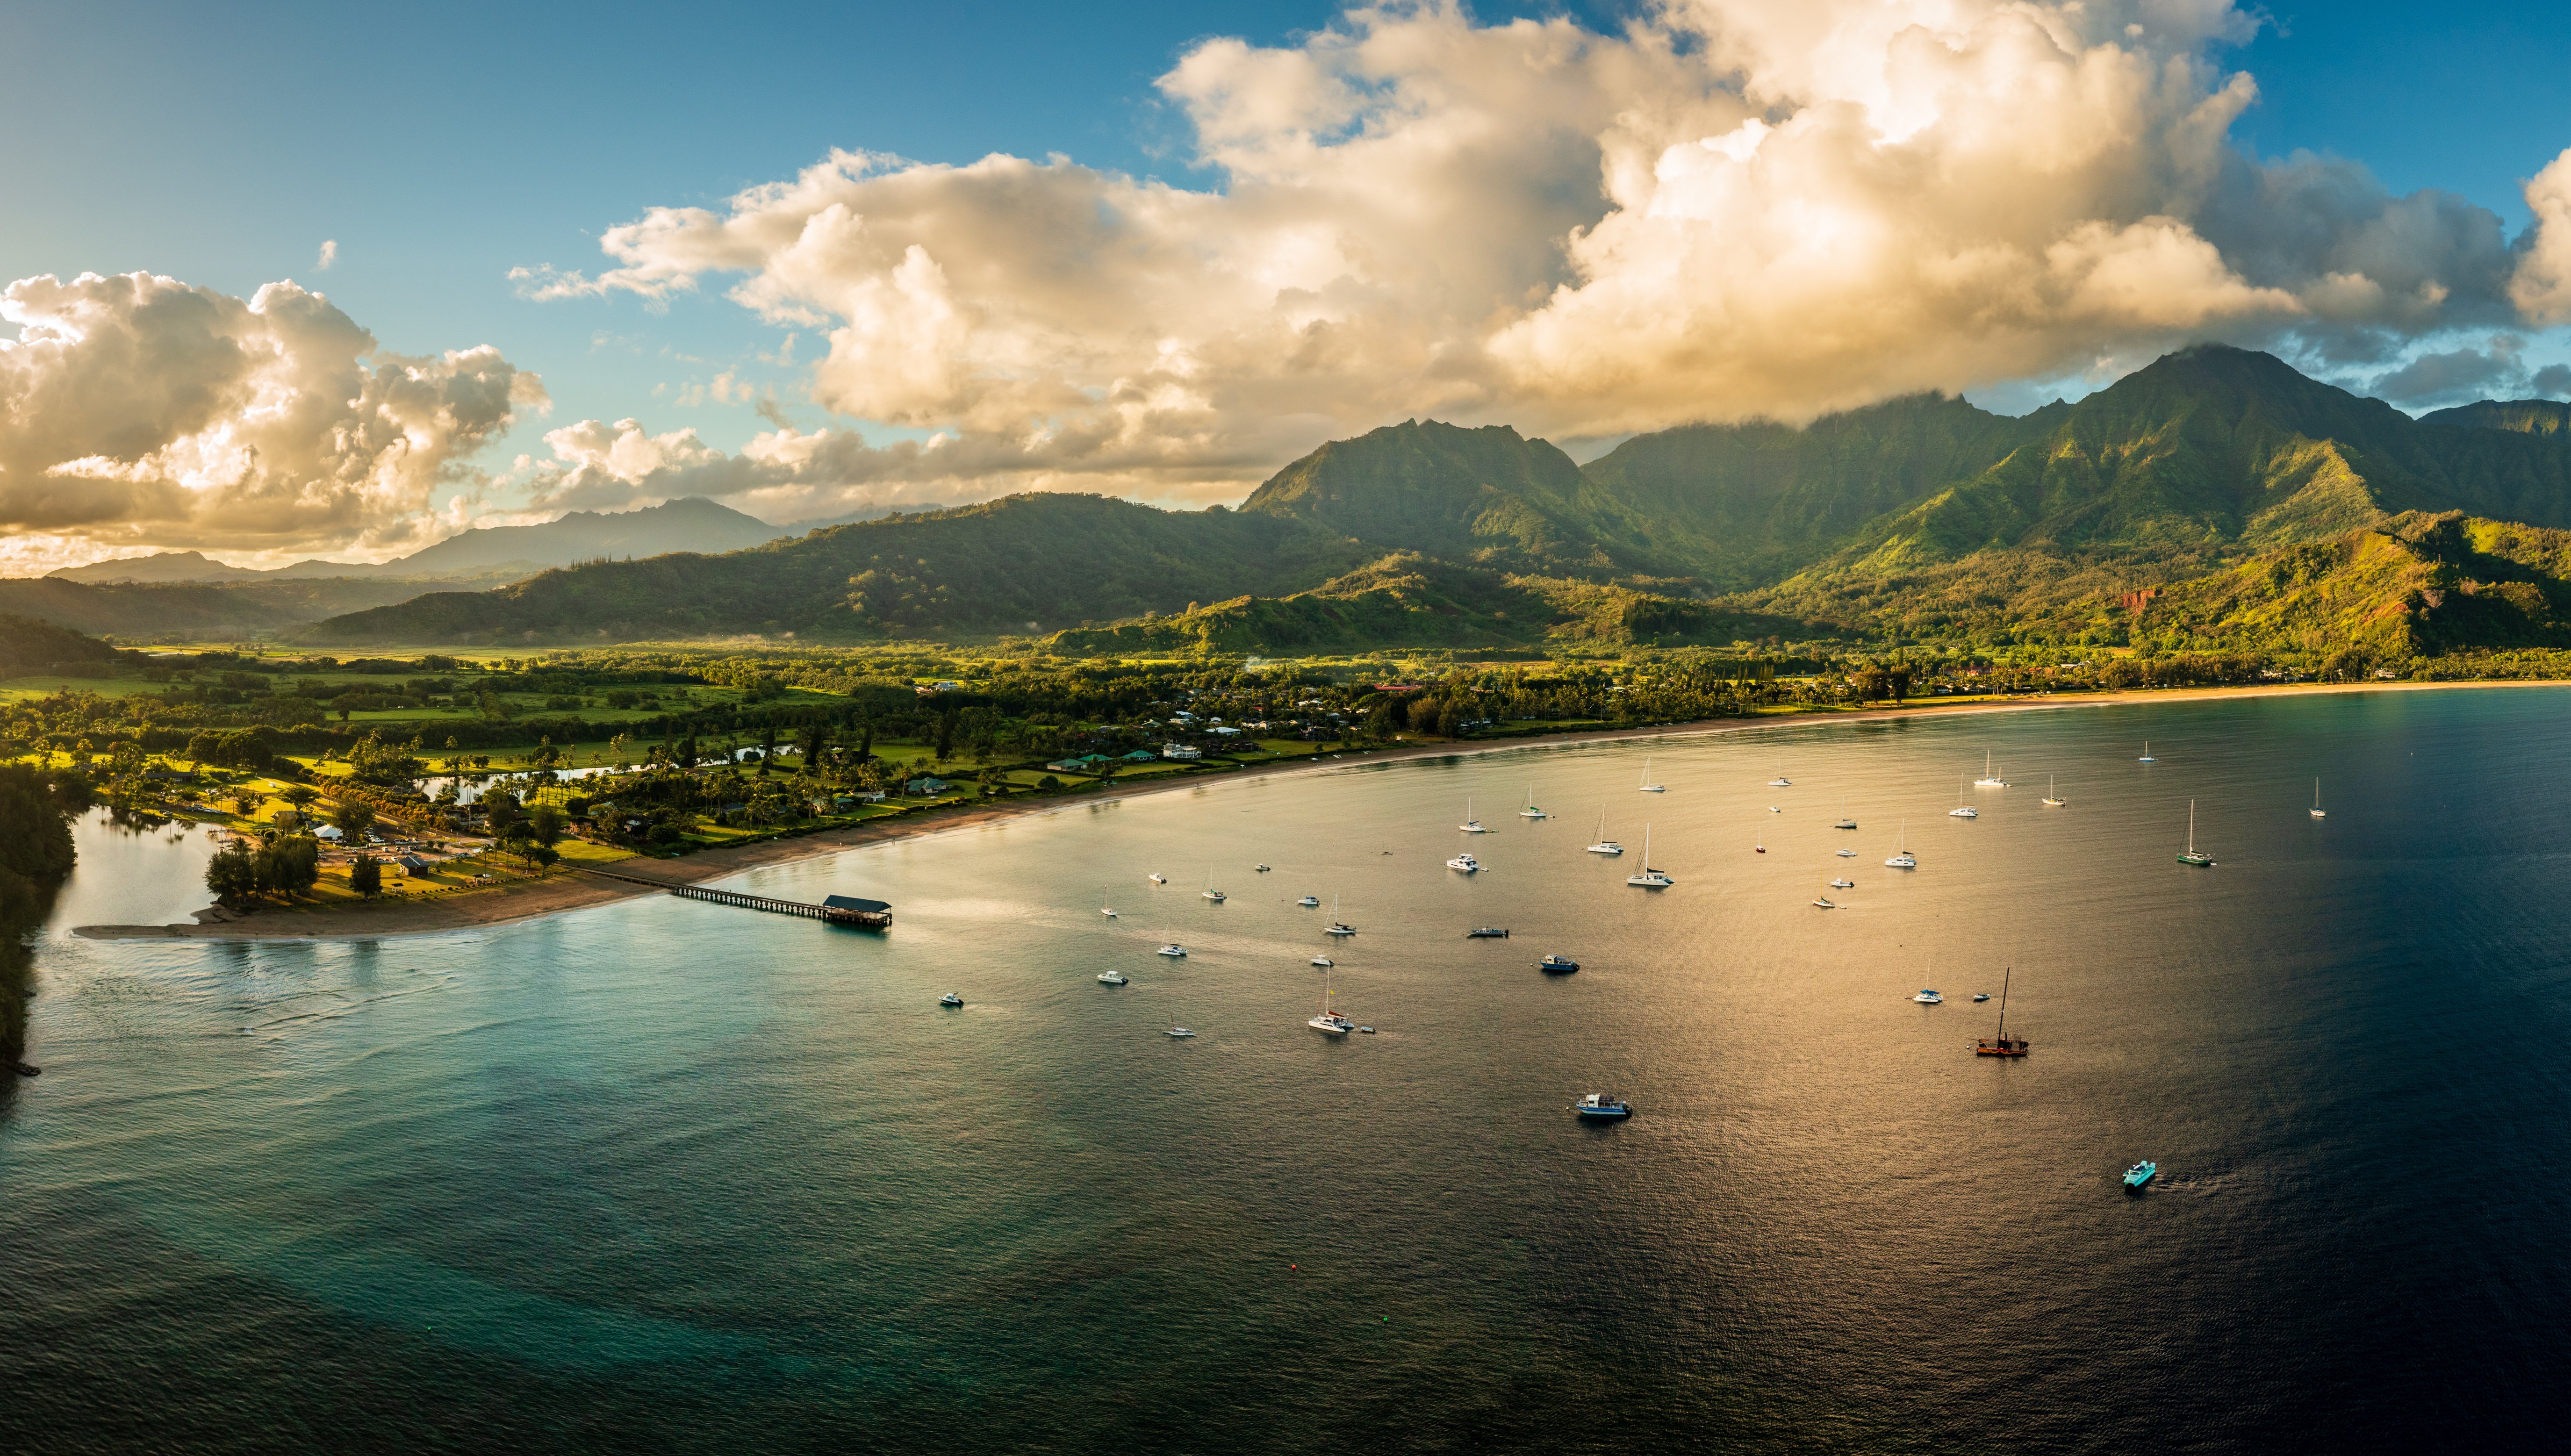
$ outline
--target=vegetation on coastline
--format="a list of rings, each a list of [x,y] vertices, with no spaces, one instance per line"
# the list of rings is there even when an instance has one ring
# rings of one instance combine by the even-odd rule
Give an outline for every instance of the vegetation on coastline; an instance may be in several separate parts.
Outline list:
[[[76,773],[43,770],[27,763],[0,763],[0,1077],[17,1064],[24,1051],[26,1010],[33,990],[33,962],[25,938],[43,920],[58,889],[73,867],[75,852],[69,818],[90,804],[87,779]]]

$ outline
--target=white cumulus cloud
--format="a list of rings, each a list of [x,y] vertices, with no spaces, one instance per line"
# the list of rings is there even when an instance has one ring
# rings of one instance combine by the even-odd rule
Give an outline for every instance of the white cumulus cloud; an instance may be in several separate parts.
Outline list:
[[[2389,194],[2357,165],[2306,156],[2259,163],[2229,140],[2257,85],[2218,61],[2255,23],[2222,0],[1669,0],[1613,36],[1558,19],[1483,26],[1445,2],[1362,7],[1287,47],[1215,39],[1192,47],[1158,83],[1218,184],[1183,188],[1047,157],[939,165],[848,151],[715,208],[661,208],[605,233],[606,271],[519,274],[537,297],[627,292],[657,299],[713,281],[766,319],[824,339],[808,383],[814,403],[849,417],[948,433],[939,450],[893,446],[848,467],[967,491],[1049,485],[1175,497],[1227,495],[1317,441],[1416,413],[1579,436],[1761,414],[1793,419],[1920,388],[1960,389],[2141,359],[2188,338],[2298,335],[2335,358],[2376,359],[2408,337],[2571,314],[2571,159],[2529,188],[2542,230],[2513,251],[2495,215],[2443,193]]]
[[[0,319],[17,326],[15,338],[0,336],[0,527],[13,534],[9,559],[16,568],[173,544],[259,554],[351,547],[382,552],[424,543],[422,514],[435,486],[467,478],[466,457],[546,398],[541,382],[487,346],[424,357],[391,354],[328,299],[288,281],[266,284],[248,300],[143,271],[135,274],[25,277],[0,288]]]

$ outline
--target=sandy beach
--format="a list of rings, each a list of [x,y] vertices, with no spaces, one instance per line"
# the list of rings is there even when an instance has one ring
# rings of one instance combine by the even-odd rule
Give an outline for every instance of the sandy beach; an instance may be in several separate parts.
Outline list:
[[[1466,742],[1413,743],[1251,766],[1219,776],[1185,775],[1049,796],[962,805],[739,847],[704,850],[678,859],[636,858],[614,862],[613,871],[677,883],[705,883],[758,867],[823,857],[894,840],[959,830],[1109,799],[1214,787],[1269,777],[1426,757],[1479,756],[1538,746],[1586,745],[1652,738],[1703,736],[1924,717],[2097,708],[2212,700],[2337,694],[2560,687],[2559,682],[2506,682],[2315,684],[2038,696],[1994,702],[1923,702],[1876,709],[1805,713]],[[180,939],[229,941],[346,939],[449,932],[596,906],[662,891],[564,865],[540,877],[452,894],[337,906],[267,908],[248,918],[210,924],[82,926],[71,933],[94,940]]]

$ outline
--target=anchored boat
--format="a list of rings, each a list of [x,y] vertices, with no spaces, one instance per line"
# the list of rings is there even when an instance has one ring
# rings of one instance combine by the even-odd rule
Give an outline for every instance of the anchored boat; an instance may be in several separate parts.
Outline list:
[[[2014,968],[2005,968],[2004,973],[2004,986],[1999,1008],[1999,1021],[1994,1039],[1976,1041],[1976,1056],[2013,1057],[2025,1057],[2029,1050],[2029,1043],[2023,1039],[2012,1040],[2005,1037],[2005,1011],[2008,991]],[[1988,1000],[1986,993],[1975,997],[1976,1001]]]

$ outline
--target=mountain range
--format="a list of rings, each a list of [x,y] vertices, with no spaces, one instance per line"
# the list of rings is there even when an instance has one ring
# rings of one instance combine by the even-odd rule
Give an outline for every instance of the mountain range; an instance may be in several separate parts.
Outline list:
[[[90,584],[249,583],[347,578],[458,581],[512,571],[517,577],[602,557],[647,557],[676,551],[729,552],[797,534],[794,528],[776,527],[705,498],[685,498],[622,513],[572,512],[552,521],[535,525],[473,528],[405,557],[376,565],[309,560],[266,571],[230,566],[191,551],[99,562],[50,572],[50,578]]]
[[[1516,430],[1412,420],[1328,444],[1284,467],[1237,508],[1178,513],[1091,495],[1035,494],[765,537],[741,550],[619,553],[584,535],[578,559],[489,591],[436,591],[288,630],[311,646],[565,644],[761,635],[816,642],[1040,636],[1067,651],[1344,651],[1384,646],[1521,647],[1570,640],[1649,643],[1944,639],[2269,646],[2358,642],[2381,654],[2500,644],[2571,646],[2571,404],[2486,401],[2417,418],[2306,376],[2269,354],[2207,344],[2174,353],[2087,397],[2010,418],[1937,394],[1903,397],[1794,427],[1770,422],[1685,427],[1634,438],[1586,465]],[[458,537],[457,565],[515,549],[495,530]],[[577,532],[665,517],[638,512],[516,530]],[[725,508],[673,501],[667,518]]]

